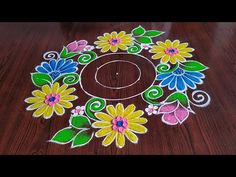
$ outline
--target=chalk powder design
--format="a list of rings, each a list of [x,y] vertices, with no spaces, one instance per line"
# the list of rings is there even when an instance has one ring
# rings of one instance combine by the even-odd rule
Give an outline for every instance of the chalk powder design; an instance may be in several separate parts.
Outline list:
[[[42,56],[45,60],[39,65],[35,67],[35,72],[30,74],[33,84],[39,89],[32,91],[33,97],[25,98],[25,102],[31,104],[25,109],[30,111],[34,110],[33,117],[42,117],[45,119],[49,119],[55,116],[60,116],[64,114],[65,110],[73,107],[72,102],[78,99],[78,96],[72,94],[77,90],[73,87],[79,85],[83,91],[91,97],[84,105],[77,105],[71,110],[71,116],[69,120],[68,126],[56,132],[49,142],[60,144],[71,144],[71,148],[80,147],[89,143],[94,137],[98,138],[103,137],[102,146],[108,146],[114,142],[119,149],[125,146],[126,139],[135,144],[139,142],[136,134],[143,134],[147,132],[147,128],[143,125],[149,121],[143,116],[150,116],[161,117],[161,121],[165,124],[172,125],[182,124],[188,118],[190,113],[196,114],[192,109],[192,106],[205,107],[210,104],[210,97],[205,91],[196,89],[198,85],[202,84],[205,76],[202,72],[209,68],[198,61],[190,59],[194,50],[193,48],[188,47],[189,43],[182,43],[178,40],[171,41],[167,39],[163,42],[159,41],[154,44],[152,39],[161,35],[165,32],[154,30],[146,30],[142,26],[138,26],[128,34],[125,31],[106,33],[102,36],[97,37],[98,41],[93,42],[97,49],[106,54],[98,56],[93,45],[88,45],[87,40],[81,40],[72,42],[63,48],[60,52],[54,51],[47,52]],[[156,77],[150,87],[140,93],[123,98],[102,98],[92,94],[87,91],[83,87],[82,81],[87,78],[81,77],[84,70],[92,61],[101,60],[105,56],[111,56],[117,54],[131,55],[138,56],[150,63],[156,73]],[[142,71],[136,63],[123,60],[113,60],[104,64],[98,68],[95,74],[95,80],[102,88],[117,90],[125,89],[139,82],[142,75]],[[103,84],[97,79],[97,72],[106,65],[117,62],[128,63],[136,67],[139,73],[135,82],[123,87],[110,87]],[[122,100],[130,99],[139,95],[147,104],[145,110],[137,110],[135,104],[131,104],[126,107],[122,104]],[[151,60],[139,54],[143,51],[147,51],[152,55]],[[107,105],[107,101],[119,100],[119,104],[113,105],[111,104]],[[164,98],[164,89],[172,93]],[[151,61],[156,60],[160,62],[156,67]],[[78,66],[85,65],[79,73]]]

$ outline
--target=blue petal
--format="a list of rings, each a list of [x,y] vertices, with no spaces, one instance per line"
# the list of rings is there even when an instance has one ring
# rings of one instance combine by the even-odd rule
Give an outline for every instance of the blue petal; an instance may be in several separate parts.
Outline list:
[[[41,73],[48,73],[48,71],[41,66],[38,66],[34,69],[37,71]]]
[[[171,90],[175,87],[176,83],[176,76],[174,76],[174,77],[170,83],[168,88]]]
[[[45,62],[44,62],[41,64],[42,66],[43,67],[49,72],[53,71],[52,70],[49,64]]]
[[[199,72],[186,72],[186,73],[195,77],[201,78],[205,78],[205,75]]]
[[[196,88],[196,84],[189,79],[185,76],[183,74],[182,78],[184,81],[190,88],[195,89]]]
[[[49,62],[50,65],[53,71],[55,70],[56,64],[56,60],[55,59],[51,59]]]
[[[173,73],[163,73],[165,74],[161,74],[157,75],[156,80],[162,80],[171,75]]]
[[[186,90],[186,87],[184,82],[182,78],[182,76],[177,76],[177,88],[179,91],[183,91]]]
[[[70,60],[66,60],[64,64],[59,68],[58,69],[62,70],[66,68],[67,68],[67,66],[71,64],[73,61],[71,58]]]
[[[160,86],[165,86],[169,84],[172,80],[174,77],[174,75],[172,75],[162,81],[160,84]]]
[[[185,76],[189,79],[195,83],[200,84],[202,83],[202,80],[198,78],[191,75],[185,73],[184,76]]]
[[[69,73],[77,71],[77,68],[68,68],[62,71],[59,72],[61,73]]]
[[[57,63],[56,68],[55,66],[55,70],[59,70],[57,69],[60,68],[65,62],[65,60],[64,59],[60,59]]]

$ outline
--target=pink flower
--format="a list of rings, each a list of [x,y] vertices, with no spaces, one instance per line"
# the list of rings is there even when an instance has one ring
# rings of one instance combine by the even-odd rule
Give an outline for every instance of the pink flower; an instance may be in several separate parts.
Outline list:
[[[183,106],[177,101],[170,103],[165,103],[164,105],[160,106],[159,111],[158,109],[158,114],[163,114],[162,118],[162,122],[163,122],[169,125],[175,125],[179,123],[181,124],[188,118],[189,114],[189,110]]]
[[[77,107],[70,112],[74,115],[72,116],[83,115],[84,113],[84,111],[85,107],[83,106],[75,106]]]
[[[94,49],[94,46],[90,45],[87,45],[84,49],[84,51],[90,51]]]
[[[87,41],[85,40],[80,40],[78,41],[74,41],[68,44],[66,48],[68,49],[68,52],[79,52],[83,51],[87,44]]]
[[[155,115],[158,114],[157,109],[158,107],[157,106],[149,105],[148,108],[145,109],[145,110],[149,116],[150,115],[155,114]]]
[[[152,47],[148,44],[141,44],[141,47],[146,50],[147,50]]]
[[[123,132],[127,129],[128,125],[127,119],[122,117],[123,116],[118,116],[112,120],[112,125],[113,123],[112,129],[118,132],[123,133],[125,133]]]

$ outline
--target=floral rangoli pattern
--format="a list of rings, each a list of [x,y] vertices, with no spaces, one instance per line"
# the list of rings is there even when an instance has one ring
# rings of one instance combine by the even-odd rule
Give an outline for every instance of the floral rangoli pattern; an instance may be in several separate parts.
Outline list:
[[[31,92],[33,96],[25,99],[26,103],[30,104],[25,110],[33,111],[33,117],[41,117],[45,119],[49,119],[57,116],[61,116],[70,108],[71,116],[69,120],[68,126],[56,132],[48,142],[59,144],[71,144],[71,148],[81,147],[87,144],[94,138],[99,138],[103,137],[102,146],[108,146],[114,143],[119,148],[123,148],[127,140],[132,143],[137,144],[139,139],[137,134],[144,134],[149,132],[144,124],[148,123],[147,116],[153,116],[161,119],[162,122],[167,125],[175,125],[184,123],[191,113],[195,113],[192,108],[193,106],[204,107],[210,104],[210,96],[204,91],[197,89],[199,85],[203,84],[203,80],[206,76],[202,73],[209,68],[200,62],[192,59],[193,55],[190,53],[195,50],[190,47],[188,43],[181,43],[179,39],[172,41],[168,39],[163,42],[159,41],[153,44],[153,39],[165,33],[157,30],[146,30],[142,26],[138,26],[129,33],[124,31],[107,33],[97,37],[97,41],[94,42],[95,46],[91,45],[85,40],[74,41],[63,47],[60,52],[54,51],[47,52],[43,55],[44,61],[39,65],[35,67],[35,72],[31,73],[31,77],[33,84],[39,88]],[[159,64],[155,65],[154,69],[156,74],[155,82],[147,89],[138,95],[143,101],[147,103],[145,110],[137,110],[135,104],[131,104],[126,107],[122,104],[122,99],[117,105],[107,104],[107,99],[93,96],[88,100],[85,105],[79,105],[73,106],[73,102],[79,98],[79,96],[73,95],[76,90],[75,86],[80,86],[81,73],[77,67],[81,65],[88,65],[93,61],[102,59],[96,54],[96,49],[103,53],[117,53],[122,51],[127,54],[138,55],[144,50],[151,54],[150,61],[155,60],[159,60]],[[164,96],[164,89],[171,93],[167,96]],[[119,87],[110,89],[121,89]]]

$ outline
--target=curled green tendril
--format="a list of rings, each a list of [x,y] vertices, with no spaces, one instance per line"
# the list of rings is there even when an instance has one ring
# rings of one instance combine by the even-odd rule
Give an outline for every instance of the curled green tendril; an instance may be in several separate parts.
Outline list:
[[[97,119],[94,114],[94,112],[96,112],[100,111],[104,109],[106,105],[106,101],[105,100],[100,98],[94,97],[95,98],[91,98],[87,103],[86,102],[85,109],[87,116],[91,118],[92,119],[98,120]]]
[[[160,86],[153,85],[155,86],[152,86],[145,91],[142,96],[143,96],[144,101],[145,101],[150,104],[156,105],[160,103],[157,101],[155,101],[163,95],[163,91],[162,88],[158,87]]]
[[[134,44],[134,45],[129,47],[128,49],[128,53],[134,54],[137,53],[141,52],[141,46],[139,44],[135,43]]]
[[[63,78],[63,83],[68,85],[72,85],[76,84],[80,81],[80,77],[79,74],[75,73],[71,73],[69,74],[65,74],[57,78],[55,81],[57,81]]]
[[[157,65],[156,70],[158,73],[168,73],[172,72],[177,69],[179,65],[177,64],[179,63],[175,64],[171,69],[171,66],[168,64],[161,64]]]
[[[85,53],[84,51],[82,55],[78,57],[78,61],[81,65],[85,65],[89,63],[93,60],[96,59],[97,55],[95,52],[91,51],[86,51]]]

